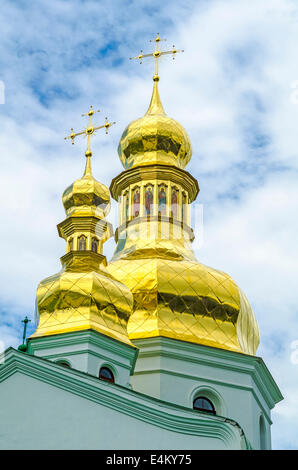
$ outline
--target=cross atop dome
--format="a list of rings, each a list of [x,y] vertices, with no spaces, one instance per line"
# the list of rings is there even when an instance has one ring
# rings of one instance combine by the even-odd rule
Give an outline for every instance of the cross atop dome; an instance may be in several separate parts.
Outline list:
[[[91,136],[96,133],[97,130],[104,128],[107,135],[109,128],[117,122],[110,122],[106,116],[104,125],[94,127],[92,123],[92,116],[96,113],[100,112],[100,110],[94,110],[91,105],[88,112],[81,115],[82,117],[86,116],[89,118],[88,122],[88,126],[82,131],[75,133],[73,128],[71,128],[71,132],[69,136],[65,137],[64,140],[71,139],[73,145],[74,143],[74,139],[78,136],[82,135],[87,138],[87,148],[85,154],[87,161],[86,165],[85,174],[91,173],[91,163],[90,159],[92,155],[91,146],[90,148],[91,140]]]
[[[151,53],[145,54],[144,55],[142,50],[141,50],[139,55],[135,57],[130,57],[130,60],[136,59],[140,61],[140,65],[141,64],[143,59],[146,58],[151,58],[153,57],[155,61],[155,73],[153,77],[153,81],[159,81],[158,67],[159,63],[158,62],[161,56],[166,55],[172,54],[173,56],[173,60],[175,59],[175,55],[180,52],[184,52],[184,50],[180,50],[176,49],[175,45],[173,45],[172,49],[167,51],[162,51],[159,46],[160,41],[166,41],[166,39],[164,39],[160,38],[160,36],[158,32],[157,35],[155,39],[149,41],[151,42],[155,42],[155,50]]]
[[[192,152],[190,140],[184,128],[175,120],[167,116],[164,110],[160,97],[158,89],[159,76],[158,73],[158,62],[161,56],[172,54],[174,59],[176,54],[185,51],[176,49],[174,45],[172,49],[167,51],[162,51],[159,45],[161,41],[165,41],[158,33],[155,39],[150,41],[155,43],[155,49],[152,53],[144,54],[142,50],[138,56],[129,59],[137,59],[142,63],[143,58],[153,58],[155,61],[155,74],[153,77],[153,90],[151,100],[147,111],[143,117],[133,121],[127,126],[122,135],[118,148],[118,153],[121,161],[125,169],[130,169],[134,167],[155,164],[167,165],[181,168],[185,168],[190,160]]]

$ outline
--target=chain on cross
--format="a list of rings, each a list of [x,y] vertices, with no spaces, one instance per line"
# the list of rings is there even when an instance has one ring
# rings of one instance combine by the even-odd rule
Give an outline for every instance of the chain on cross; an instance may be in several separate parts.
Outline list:
[[[92,116],[96,113],[100,112],[100,110],[94,110],[92,106],[90,106],[89,112],[81,115],[83,116],[81,117],[86,116],[89,118],[88,125],[84,130],[79,132],[75,133],[73,128],[71,128],[71,132],[69,136],[65,137],[64,140],[71,139],[73,145],[74,143],[74,139],[78,136],[82,135],[86,137],[87,137],[87,149],[85,153],[86,158],[90,158],[92,155],[90,144],[91,137],[97,130],[105,128],[105,131],[107,135],[109,128],[116,122],[109,122],[107,117],[105,118],[105,122],[103,125],[94,127],[92,124]]]
[[[136,59],[140,61],[141,64],[144,58],[154,57],[155,61],[155,74],[153,78],[154,82],[159,80],[158,69],[159,62],[158,62],[161,56],[166,55],[172,54],[173,58],[174,59],[175,59],[175,55],[180,52],[184,52],[184,50],[177,50],[174,44],[172,49],[167,51],[161,51],[159,45],[160,41],[166,41],[166,39],[164,39],[160,38],[160,36],[158,32],[157,35],[155,39],[149,41],[151,42],[155,42],[155,50],[151,53],[147,54],[143,54],[143,53],[142,49],[139,55],[135,57],[130,57],[131,60]]]

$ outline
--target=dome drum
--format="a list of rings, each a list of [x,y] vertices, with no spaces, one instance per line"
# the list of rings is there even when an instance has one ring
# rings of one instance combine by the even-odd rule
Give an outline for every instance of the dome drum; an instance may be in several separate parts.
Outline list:
[[[129,186],[143,181],[144,182],[168,181],[178,184],[184,188],[188,195],[189,202],[193,202],[196,198],[199,192],[199,186],[197,180],[188,172],[182,169],[160,164],[149,165],[145,165],[121,172],[119,175],[113,178],[110,187],[110,192],[113,198],[118,202],[123,191]]]
[[[182,221],[178,221],[171,217],[162,216],[158,215],[159,216],[147,216],[134,218],[125,222],[116,229],[115,234],[115,239],[116,243],[122,238],[128,239],[127,238],[131,237],[130,231],[134,231],[135,235],[139,238],[143,237],[146,241],[150,236],[157,238],[162,239],[164,234],[164,239],[169,239],[169,237],[179,240],[180,239],[184,241],[188,240],[193,243],[195,237],[193,229],[188,225]]]

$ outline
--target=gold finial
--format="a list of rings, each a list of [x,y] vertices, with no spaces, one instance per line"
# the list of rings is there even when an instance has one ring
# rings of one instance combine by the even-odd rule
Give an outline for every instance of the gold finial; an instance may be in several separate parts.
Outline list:
[[[143,53],[142,49],[139,55],[135,57],[130,57],[131,60],[136,59],[140,61],[140,65],[142,62],[143,58],[153,57],[155,60],[155,73],[153,77],[153,82],[157,82],[159,81],[158,68],[158,62],[159,58],[163,55],[173,54],[173,59],[175,59],[175,57],[176,53],[180,52],[184,52],[184,50],[180,50],[176,49],[174,45],[172,49],[167,51],[161,51],[159,48],[159,43],[162,41],[166,41],[166,39],[164,39],[160,38],[160,36],[158,32],[157,35],[155,39],[149,41],[151,42],[155,42],[155,50],[151,53],[147,54],[143,54]]]
[[[151,99],[146,115],[166,115],[166,114],[163,108],[159,94],[158,87],[158,80],[155,80],[153,76],[154,83],[152,95]]]
[[[86,113],[82,114],[82,117],[87,116],[89,117],[88,126],[84,130],[77,133],[75,133],[73,128],[71,128],[71,132],[69,136],[65,137],[64,140],[71,139],[73,145],[74,144],[74,140],[76,136],[82,135],[87,136],[87,148],[85,153],[86,159],[87,157],[86,167],[84,175],[91,174],[91,160],[92,152],[90,147],[90,143],[91,137],[96,131],[100,129],[105,128],[106,135],[108,133],[108,129],[116,122],[109,122],[107,117],[105,118],[105,122],[103,125],[95,127],[92,124],[92,116],[96,113],[101,111],[99,110],[94,110],[91,105],[89,111]]]

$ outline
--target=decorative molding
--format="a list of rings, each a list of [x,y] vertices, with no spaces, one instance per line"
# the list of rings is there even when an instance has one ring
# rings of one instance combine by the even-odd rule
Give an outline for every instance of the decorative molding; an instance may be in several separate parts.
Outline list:
[[[73,351],[67,352],[67,355],[82,353],[88,353],[100,357],[99,354],[92,350],[86,348],[86,343],[88,343],[104,351],[104,350],[112,353],[121,358],[121,357],[129,361],[130,367],[124,366],[131,369],[131,374],[133,374],[137,357],[138,349],[136,346],[131,346],[92,330],[84,330],[82,331],[72,332],[54,335],[46,335],[48,336],[30,338],[27,340],[28,344],[28,353],[33,355],[35,351],[40,351],[48,349],[52,349],[61,347],[78,346],[84,346],[84,348],[77,351]],[[114,362],[121,366],[124,364],[115,360]],[[54,355],[47,354],[46,357],[54,357]],[[66,355],[65,350],[62,354]]]
[[[88,354],[101,360],[111,363],[111,359],[114,364],[125,369],[129,370],[131,375],[134,373],[131,369],[131,364],[125,364],[114,359],[115,358],[112,359],[104,354],[100,354],[95,351],[93,351],[89,349],[81,349],[78,351],[66,351],[59,353],[48,354],[41,356],[37,356],[49,360],[53,360],[56,358],[64,358],[66,355],[67,357],[76,356],[82,354]]]
[[[190,202],[193,202],[196,198],[199,192],[199,186],[197,180],[188,172],[177,167],[172,167],[168,165],[153,164],[151,165],[146,165],[133,168],[122,172],[112,180],[110,187],[110,191],[113,198],[117,201],[123,190],[130,185],[142,181],[163,180],[167,180],[180,185],[186,190],[189,196]]]
[[[102,262],[104,266],[107,266],[107,261],[105,256],[99,253],[96,253],[91,250],[83,250],[81,251],[77,250],[73,250],[63,255],[60,259],[61,263],[65,271],[71,271],[78,272],[78,266],[73,262],[76,261],[80,263],[80,272],[89,272],[92,270],[99,273],[101,268],[100,265]]]
[[[100,239],[106,231],[112,235],[113,235],[113,231],[112,224],[104,219],[100,219],[94,216],[90,216],[86,217],[80,216],[82,217],[76,216],[78,217],[69,216],[64,220],[57,225],[58,233],[60,237],[65,239],[70,236],[74,234],[76,231],[89,232],[96,234]]]

